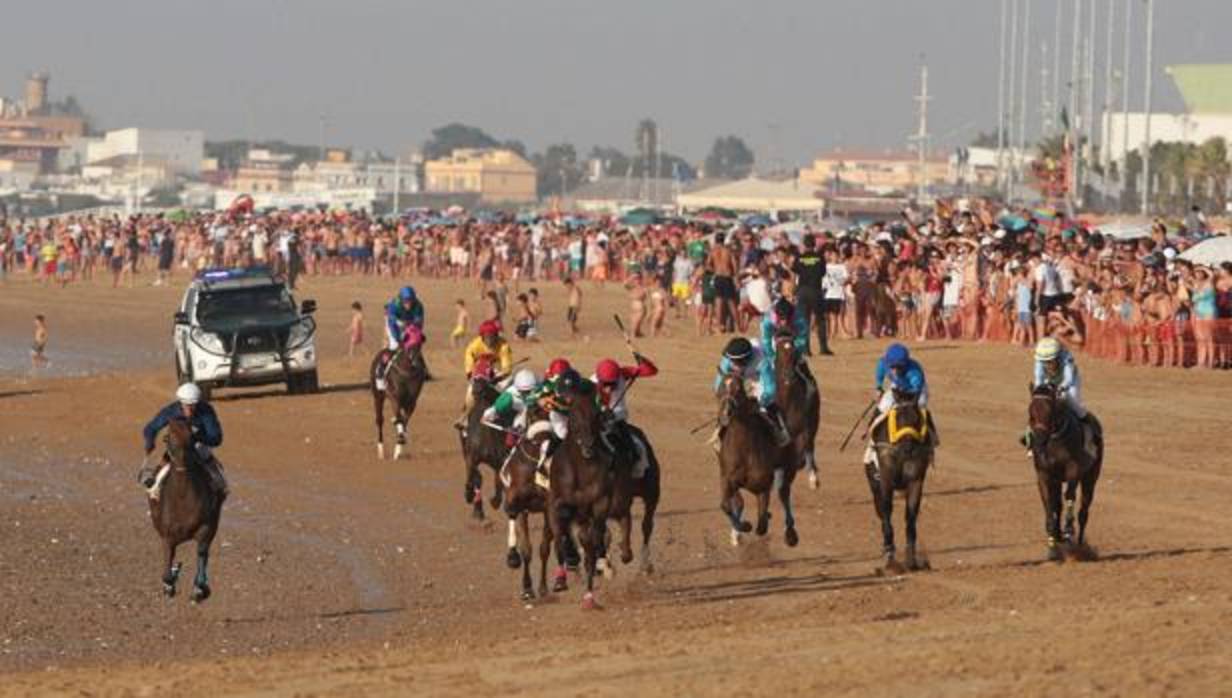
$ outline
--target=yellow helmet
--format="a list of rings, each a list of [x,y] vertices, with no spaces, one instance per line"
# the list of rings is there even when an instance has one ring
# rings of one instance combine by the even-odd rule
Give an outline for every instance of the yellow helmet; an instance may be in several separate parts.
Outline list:
[[[1062,348],[1060,343],[1056,338],[1050,337],[1045,337],[1038,342],[1035,348],[1034,353],[1035,359],[1042,361],[1050,361],[1056,359],[1060,353]]]

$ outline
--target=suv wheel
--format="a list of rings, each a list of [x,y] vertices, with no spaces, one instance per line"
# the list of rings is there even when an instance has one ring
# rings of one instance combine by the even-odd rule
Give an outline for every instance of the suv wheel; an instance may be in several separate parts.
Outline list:
[[[318,373],[316,369],[314,369],[302,376],[302,384],[303,392],[311,394],[319,393],[319,384]]]

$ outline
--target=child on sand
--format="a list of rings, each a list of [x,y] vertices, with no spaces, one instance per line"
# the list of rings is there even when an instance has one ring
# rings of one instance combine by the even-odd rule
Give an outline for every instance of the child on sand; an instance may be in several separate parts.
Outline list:
[[[353,358],[356,348],[363,345],[364,328],[362,306],[357,300],[351,304],[352,314],[351,320],[348,329],[349,342],[348,351],[348,358]]]
[[[576,339],[579,331],[577,322],[579,317],[582,301],[582,292],[578,286],[571,277],[565,277],[564,284],[569,291],[566,319],[570,332],[570,339]]]
[[[464,299],[456,299],[455,304],[457,314],[454,327],[450,336],[450,344],[452,348],[458,346],[459,340],[464,339],[468,334],[470,326],[470,318]]]
[[[39,314],[34,317],[34,329],[33,342],[31,348],[31,353],[32,369],[36,369],[48,365],[48,360],[45,355],[45,350],[48,340],[48,332],[44,315]]]

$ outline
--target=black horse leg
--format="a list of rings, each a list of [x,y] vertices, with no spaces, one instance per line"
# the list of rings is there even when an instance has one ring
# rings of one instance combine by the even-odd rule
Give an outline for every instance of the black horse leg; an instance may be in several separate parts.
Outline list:
[[[481,493],[482,483],[482,476],[478,463],[467,460],[467,475],[464,487],[464,497],[466,502],[472,506],[472,518],[481,521],[485,518]]]
[[[643,513],[641,523],[641,528],[643,536],[643,543],[640,553],[640,572],[649,573],[653,572],[653,564],[651,560],[651,554],[650,543],[655,524],[654,518],[658,502],[657,493],[653,496],[646,494],[643,500]]]
[[[1078,480],[1066,481],[1064,496],[1064,539],[1067,541],[1072,541],[1075,533],[1075,503],[1078,485]]]
[[[374,403],[375,422],[377,430],[377,438],[376,442],[378,457],[380,459],[384,459],[383,429],[383,421],[385,398],[385,393],[374,391],[373,395]]]
[[[798,545],[798,535],[795,529],[794,514],[791,501],[791,480],[787,478],[781,469],[775,472],[775,489],[777,490],[781,505],[784,511],[785,527],[785,542],[790,548]]]
[[[879,484],[880,511],[883,537],[883,554],[887,560],[894,560],[896,551],[893,527],[892,523],[894,494],[893,485],[883,479]],[[886,473],[886,468],[883,464],[882,471],[884,477]]]
[[[905,500],[906,546],[906,565],[908,569],[913,570],[919,569],[919,561],[917,557],[917,519],[922,500],[923,482],[922,478],[911,481],[907,487]]]
[[[211,596],[211,591],[208,580],[209,542],[204,543],[198,542],[197,564],[192,599],[195,602],[203,602]]]
[[[522,600],[531,600],[535,597],[530,570],[530,566],[533,553],[530,535],[528,512],[522,511],[518,517],[518,531],[521,539],[518,548],[520,553],[522,566]]]
[[[494,474],[493,478],[494,486],[494,492],[489,505],[494,509],[499,508],[505,497],[505,487],[498,470]],[[477,503],[481,499],[481,495],[476,497]]]
[[[757,518],[756,533],[759,537],[767,534],[770,516],[769,511],[769,505],[770,491],[766,490],[757,494]]]
[[[549,522],[549,513],[545,508],[542,534],[539,552],[541,567],[539,595],[545,598],[548,592],[547,574],[548,560],[551,553],[553,541],[553,534],[551,526]]]
[[[174,597],[176,593],[176,586],[180,572],[181,566],[175,562],[175,552],[177,546],[171,543],[168,539],[164,538],[163,543],[165,564],[164,565],[164,573],[162,577],[163,587],[163,593],[168,597]]]
[[[1096,486],[1100,473],[1100,464],[1098,463],[1084,475],[1082,482],[1082,495],[1080,508],[1078,514],[1078,545],[1085,545],[1085,535],[1089,514],[1090,507],[1093,501]]]
[[[1039,473],[1038,484],[1044,509],[1045,521],[1045,530],[1048,537],[1048,559],[1053,560],[1059,560],[1061,556],[1059,545],[1061,541],[1060,520],[1059,512],[1061,504],[1061,482],[1049,473]]]
[[[524,563],[519,552],[518,529],[518,522],[519,512],[510,507],[506,507],[507,523],[508,534],[507,539],[507,555],[506,564],[511,569],[517,569]]]
[[[553,591],[559,592],[568,589],[565,565],[568,558],[568,551],[565,541],[571,538],[571,525],[572,511],[564,504],[554,504],[549,509],[548,519],[556,546],[556,554],[559,566],[554,574]]]
[[[402,455],[404,449],[407,444],[406,429],[408,418],[407,412],[402,406],[398,406],[395,413],[395,425],[397,433],[394,458],[399,459]]]

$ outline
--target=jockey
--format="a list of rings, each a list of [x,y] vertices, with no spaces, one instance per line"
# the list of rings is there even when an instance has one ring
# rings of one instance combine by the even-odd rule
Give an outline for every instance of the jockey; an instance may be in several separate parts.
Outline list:
[[[477,337],[470,342],[464,350],[464,370],[467,381],[462,414],[453,426],[461,430],[465,429],[466,415],[474,405],[474,398],[471,379],[475,376],[476,367],[493,368],[500,380],[508,380],[513,369],[512,351],[509,344],[501,335],[501,324],[495,320],[487,320],[480,324]]]
[[[555,391],[558,380],[565,372],[573,370],[572,366],[568,360],[562,357],[559,357],[552,360],[544,374],[544,386]]]
[[[760,409],[762,414],[774,431],[777,445],[784,446],[790,443],[791,437],[776,404],[776,386],[773,365],[765,359],[762,349],[746,338],[738,337],[731,340],[725,347],[714,382],[713,389],[716,394],[720,393],[725,377],[732,374],[740,374],[745,382],[752,387],[753,394],[757,397]]]
[[[514,438],[506,441],[518,441],[527,431],[527,413],[532,405],[540,405],[547,411],[551,433],[542,446],[537,467],[542,468],[547,459],[567,435],[568,418],[564,411],[564,402],[558,398],[557,390],[575,387],[580,378],[572,369],[565,370],[557,379],[554,387],[545,387],[530,369],[521,369],[514,375],[512,385],[501,394],[493,405],[485,410],[482,420],[483,424],[504,431],[511,431]]]
[[[1046,337],[1039,340],[1034,351],[1034,364],[1033,389],[1046,384],[1056,388],[1058,396],[1065,402],[1079,419],[1087,421],[1088,413],[1081,399],[1081,383],[1077,366],[1073,356],[1056,338]]]
[[[397,296],[385,305],[386,331],[389,352],[398,351],[404,328],[408,325],[414,325],[422,330],[424,323],[424,307],[418,299],[415,290],[410,286],[403,286]]]
[[[154,452],[156,436],[173,419],[179,418],[188,420],[192,435],[191,445],[209,477],[211,487],[217,496],[224,497],[229,493],[221,465],[211,450],[221,445],[223,438],[222,427],[212,406],[202,400],[202,393],[199,387],[193,383],[185,383],[175,390],[176,400],[165,406],[147,423],[143,430],[145,461],[139,473],[139,482],[149,490],[152,498],[157,499],[162,480],[170,466],[164,459],[159,468],[151,470],[148,465],[149,456]]]
[[[383,353],[380,369],[380,378],[384,378],[392,363],[391,359],[402,347],[402,342],[408,327],[413,326],[418,329],[422,344],[424,320],[424,308],[412,286],[404,286],[399,291],[398,295],[385,305],[387,351]],[[431,380],[422,352],[416,356],[416,362],[423,368],[426,380]]]
[[[1065,403],[1079,420],[1087,426],[1096,427],[1095,421],[1083,403],[1081,397],[1081,382],[1078,369],[1073,355],[1055,337],[1044,337],[1038,341],[1034,351],[1034,366],[1032,388],[1048,385],[1053,387],[1061,401]],[[1030,431],[1029,428],[1020,441],[1028,449],[1027,453],[1031,456],[1030,443]]]
[[[892,343],[877,363],[875,377],[875,391],[879,397],[876,409],[870,418],[869,431],[895,404],[895,392],[913,397],[920,408],[926,408],[928,400],[928,391],[925,373],[920,363],[911,358],[908,349],[900,343]],[[873,440],[869,438],[863,461],[868,465],[878,466]],[[935,429],[929,416],[930,437],[936,446]],[[882,389],[888,377],[891,390]]]
[[[760,325],[761,343],[765,357],[773,372],[776,355],[775,337],[781,334],[790,334],[797,359],[796,370],[803,378],[811,391],[816,391],[816,382],[804,357],[808,354],[809,340],[809,322],[805,314],[796,312],[796,307],[789,299],[781,297],[774,303],[772,312],[764,315]]]
[[[638,439],[633,438],[628,428],[628,419],[627,394],[634,381],[638,378],[648,378],[657,375],[658,370],[654,363],[639,353],[634,351],[635,366],[621,366],[614,360],[609,358],[599,361],[590,380],[597,385],[599,404],[610,418],[605,424],[605,431],[614,443],[627,447],[631,445],[637,455],[635,466],[635,473],[644,473],[649,464],[645,445]]]

